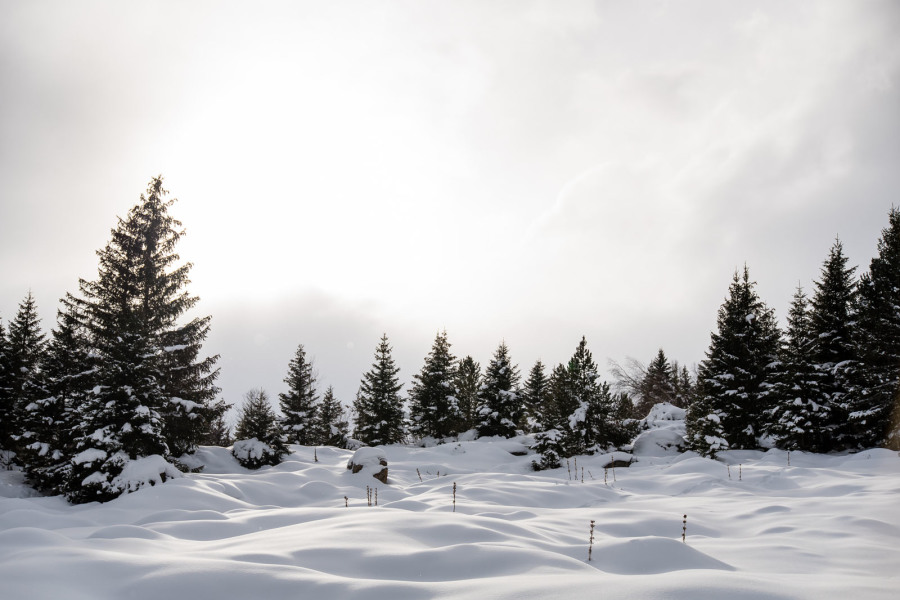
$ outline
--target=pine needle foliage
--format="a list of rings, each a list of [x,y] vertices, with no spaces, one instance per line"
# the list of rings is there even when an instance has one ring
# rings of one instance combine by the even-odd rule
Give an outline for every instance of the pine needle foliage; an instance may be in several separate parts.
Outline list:
[[[363,376],[354,406],[356,417],[354,437],[366,445],[374,445],[398,443],[405,439],[403,406],[403,400],[400,395],[402,385],[399,380],[399,369],[393,359],[391,346],[385,333],[375,350],[375,359],[370,370]]]
[[[516,424],[522,411],[519,386],[520,377],[517,366],[512,364],[506,342],[501,342],[487,367],[478,397],[477,422],[476,426],[480,437],[499,436],[510,438],[516,435]]]
[[[316,377],[311,360],[307,358],[304,346],[300,344],[289,364],[287,377],[283,381],[288,384],[288,392],[279,394],[280,408],[283,416],[280,422],[281,431],[287,443],[303,445],[313,445],[319,442],[317,429],[318,413],[316,383]]]
[[[770,392],[769,370],[776,363],[780,332],[777,327],[773,311],[760,300],[745,265],[742,276],[735,272],[728,296],[718,312],[717,331],[712,333],[710,347],[699,369],[697,398],[686,413],[687,443],[695,450],[705,455],[713,455],[720,450],[758,448],[758,436],[763,434],[772,400]]]
[[[410,407],[410,434],[420,438],[430,436],[440,441],[458,435],[463,424],[463,420],[456,389],[456,381],[457,361],[450,351],[451,345],[448,340],[446,330],[437,334],[431,349],[419,373],[415,374],[409,393]]]

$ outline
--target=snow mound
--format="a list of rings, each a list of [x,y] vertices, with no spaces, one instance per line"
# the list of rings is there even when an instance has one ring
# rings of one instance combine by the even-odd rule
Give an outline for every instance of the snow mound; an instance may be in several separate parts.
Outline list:
[[[886,600],[896,597],[897,494],[900,489],[900,459],[895,452],[873,450],[851,455],[824,456],[805,453],[730,451],[716,461],[690,453],[643,458],[626,469],[602,470],[610,455],[577,456],[570,466],[536,473],[529,468],[532,457],[509,453],[527,439],[462,441],[426,449],[391,445],[362,452],[363,463],[383,455],[391,465],[391,486],[377,486],[377,506],[369,494],[373,479],[351,475],[344,469],[354,452],[333,448],[294,446],[280,465],[255,471],[243,470],[225,448],[202,447],[194,456],[204,469],[103,503],[70,506],[60,497],[34,497],[16,472],[0,472],[0,577],[3,600],[70,598],[156,600],[160,597],[372,600],[427,598],[458,600],[480,597],[502,600],[579,599],[598,596],[678,600],[751,599],[843,600],[847,597]],[[589,522],[595,521],[593,548],[588,562]],[[686,544],[681,542],[683,515],[687,515]]]
[[[635,455],[658,457],[677,454],[681,451],[686,433],[685,422],[685,410],[666,402],[654,405],[651,409],[646,418],[641,421],[642,432],[635,439],[632,446],[632,450]]]
[[[734,571],[734,567],[707,555],[678,540],[659,537],[643,537],[622,541],[618,540],[597,545],[594,550],[596,559],[592,564],[602,571],[624,575],[636,575],[666,573],[672,571],[694,569],[716,569]]]

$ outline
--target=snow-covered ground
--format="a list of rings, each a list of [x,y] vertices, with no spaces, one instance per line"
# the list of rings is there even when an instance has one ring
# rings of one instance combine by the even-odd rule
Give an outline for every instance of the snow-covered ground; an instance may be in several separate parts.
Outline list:
[[[252,472],[241,468],[225,448],[202,448],[197,457],[205,471],[133,493],[108,503],[71,506],[60,498],[33,497],[17,472],[0,473],[0,596],[4,599],[191,599],[255,598],[395,600],[433,598],[622,598],[703,600],[757,598],[896,598],[900,587],[900,459],[895,451],[873,450],[846,456],[809,455],[776,451],[724,453],[718,461],[673,452],[665,443],[681,423],[663,418],[635,444],[636,464],[603,472],[609,456],[581,457],[560,469],[535,474],[529,467],[533,456],[518,456],[528,439],[460,442],[428,448],[386,447],[390,484],[345,469],[352,451],[317,448],[296,447],[283,465]],[[588,562],[590,520],[595,521],[592,561]],[[680,541],[686,513],[686,544]]]

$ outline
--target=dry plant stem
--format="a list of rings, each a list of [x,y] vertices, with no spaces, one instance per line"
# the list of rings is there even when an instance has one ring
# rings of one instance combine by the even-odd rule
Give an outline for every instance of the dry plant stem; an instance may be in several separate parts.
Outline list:
[[[608,485],[607,477],[608,473],[608,468],[604,467],[604,484],[607,485]]]
[[[421,483],[423,480],[419,469],[417,468],[416,470],[418,477]]]
[[[318,462],[317,454],[317,450],[315,447],[314,449],[314,462]]]
[[[346,496],[344,496],[345,504],[345,508],[348,508],[349,506],[349,498]]]
[[[742,464],[739,464],[739,481],[743,480],[742,479]]]
[[[567,458],[566,464],[567,462],[568,479],[570,480],[572,479],[571,466],[570,462]]]
[[[453,484],[453,512],[455,512],[456,504],[456,497],[457,485],[455,481]]]
[[[591,519],[590,524],[589,550],[588,557],[589,563],[592,559],[592,547],[594,539],[594,535],[595,521]]]
[[[683,517],[683,522],[682,541],[684,543],[686,543],[686,514],[684,514]]]

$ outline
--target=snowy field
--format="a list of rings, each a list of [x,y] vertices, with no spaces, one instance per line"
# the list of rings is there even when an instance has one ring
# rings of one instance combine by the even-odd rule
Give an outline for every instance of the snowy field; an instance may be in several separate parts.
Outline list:
[[[636,464],[603,472],[608,456],[579,457],[575,466],[535,474],[529,467],[533,456],[517,456],[529,439],[470,441],[428,448],[386,447],[390,484],[383,485],[366,473],[352,474],[345,468],[352,451],[317,448],[296,447],[284,464],[252,473],[240,467],[225,448],[202,448],[197,457],[205,470],[106,503],[71,506],[59,497],[33,497],[17,472],[0,473],[0,599],[161,599],[286,598],[385,600],[441,598],[491,599],[566,598],[718,599],[781,598],[838,599],[897,598],[900,588],[900,459],[895,451],[872,450],[848,456],[790,455],[781,451],[724,453],[717,462],[691,454],[670,454],[653,442],[673,433],[664,427],[635,444]],[[591,562],[588,558],[591,519],[596,521]],[[683,514],[687,514],[687,543],[681,543]]]

